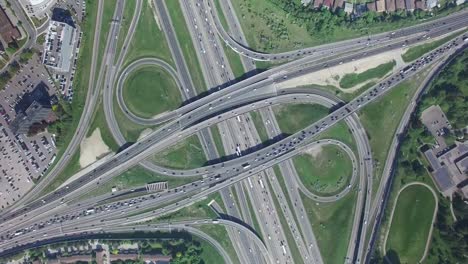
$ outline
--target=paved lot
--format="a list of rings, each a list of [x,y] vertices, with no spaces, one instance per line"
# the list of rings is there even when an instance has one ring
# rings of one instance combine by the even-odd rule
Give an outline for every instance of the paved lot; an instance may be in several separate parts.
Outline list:
[[[55,93],[54,88],[50,88],[52,82],[45,68],[40,62],[39,56],[36,53],[29,62],[21,68],[17,75],[11,79],[4,89],[0,91],[0,207],[4,208],[19,198],[33,186],[33,180],[41,176],[48,167],[50,162],[56,154],[55,144],[52,135],[46,132],[40,133],[34,136],[28,137],[25,135],[14,135],[9,128],[9,124],[15,119],[16,113],[14,108],[17,102],[22,98],[25,93],[30,92],[39,84],[42,82],[48,86],[47,90],[50,96]]]

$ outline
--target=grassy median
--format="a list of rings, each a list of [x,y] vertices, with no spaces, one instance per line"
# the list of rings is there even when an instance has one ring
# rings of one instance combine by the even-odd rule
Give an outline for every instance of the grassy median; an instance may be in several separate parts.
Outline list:
[[[174,169],[192,169],[199,168],[205,165],[207,161],[203,150],[200,142],[197,136],[194,135],[158,153],[151,157],[151,160],[156,163],[163,166]]]
[[[293,134],[313,123],[326,116],[329,112],[328,108],[321,105],[315,104],[288,104],[290,105],[278,106],[274,106],[273,109],[279,126],[281,130],[284,134]]]
[[[374,68],[365,71],[361,73],[352,73],[344,75],[341,79],[339,84],[341,88],[350,88],[363,83],[372,79],[378,79],[383,77],[393,70],[396,64],[396,63],[393,59],[392,61],[382,64]]]
[[[141,16],[135,30],[134,36],[130,44],[126,58],[123,65],[127,65],[131,62],[141,58],[150,57],[155,57],[163,60],[174,66],[174,64],[167,41],[164,35],[156,21],[156,18],[153,7],[150,5],[150,1],[143,1]]]

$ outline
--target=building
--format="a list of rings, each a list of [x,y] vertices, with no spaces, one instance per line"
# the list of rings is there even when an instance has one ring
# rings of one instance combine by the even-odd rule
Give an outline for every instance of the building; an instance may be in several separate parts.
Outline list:
[[[353,4],[348,2],[345,2],[344,11],[345,13],[350,14],[353,12]]]
[[[376,7],[376,11],[378,12],[382,12],[386,11],[385,0],[377,0],[376,2],[375,0]]]
[[[420,1],[415,1],[415,9],[424,10],[426,10],[426,4],[424,0],[418,0]]]
[[[415,0],[405,0],[406,10],[410,11],[414,11],[415,9]]]
[[[25,94],[15,107],[16,116],[14,120],[10,123],[10,128],[13,134],[27,134],[33,124],[40,123],[47,120],[51,114],[52,110],[49,97],[45,87],[45,83],[41,83],[30,93]]]
[[[167,256],[159,254],[145,254],[141,255],[141,260],[149,264],[169,264],[171,259],[172,259],[171,256]]]
[[[57,1],[58,0],[19,0],[23,8],[29,16],[44,17],[49,10],[54,6]]]
[[[333,5],[333,0],[324,0],[323,2],[323,6],[325,6],[329,8],[330,9],[332,9]]]
[[[394,12],[396,10],[395,5],[395,0],[385,0],[386,6],[386,11],[390,12]]]
[[[376,2],[370,2],[366,4],[366,7],[369,12],[375,12],[377,11],[376,6]]]
[[[424,152],[424,154],[430,165],[430,171],[439,190],[441,192],[446,196],[450,196],[455,191],[459,189],[467,199],[468,197],[468,185],[465,184],[468,180],[468,142],[456,143],[456,146],[437,157],[432,148]]]
[[[367,5],[365,4],[356,4],[354,8],[354,12],[356,16],[357,17],[361,17],[366,11],[367,13]]]
[[[406,9],[405,4],[405,0],[395,0],[395,6],[397,10],[404,10]]]
[[[438,0],[426,0],[426,8],[430,10],[437,6],[438,6]]]
[[[69,72],[71,64],[73,60],[76,36],[76,29],[68,24],[61,22],[51,20],[49,26],[48,31],[46,37],[46,41],[44,45],[43,60],[44,64],[58,72]]]
[[[314,8],[318,8],[322,6],[324,0],[314,0]]]
[[[17,27],[13,24],[7,15],[4,9],[0,6],[0,35],[4,42],[4,44],[8,44],[15,41],[21,37],[21,34]]]
[[[333,9],[336,11],[343,8],[344,2],[344,0],[335,0],[334,2]]]

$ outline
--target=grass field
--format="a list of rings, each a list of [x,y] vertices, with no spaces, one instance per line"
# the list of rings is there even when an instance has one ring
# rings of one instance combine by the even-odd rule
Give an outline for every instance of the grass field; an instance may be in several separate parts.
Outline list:
[[[216,240],[218,241],[228,254],[234,264],[240,264],[240,262],[237,256],[237,254],[230,239],[225,227],[224,227],[220,225],[214,225],[210,224],[212,225],[203,225],[199,227],[199,229],[206,233]]]
[[[189,206],[183,208],[177,211],[160,217],[154,220],[157,222],[183,221],[188,220],[205,219],[210,218],[208,219],[213,219],[217,218],[217,214],[207,205],[212,199],[205,199],[195,203]]]
[[[128,52],[123,64],[127,65],[133,61],[145,57],[155,57],[163,60],[174,66],[174,63],[172,59],[171,53],[163,32],[159,28],[156,22],[153,7],[150,6],[150,1],[143,1],[141,16],[135,30],[134,36],[130,44]]]
[[[319,204],[309,199],[301,193],[304,206],[310,220],[324,263],[344,263],[345,259],[353,222],[353,219],[357,196],[355,192],[352,192],[347,195],[338,201],[333,203],[325,203]]]
[[[180,89],[171,75],[164,69],[158,66],[146,66],[138,69],[130,74],[125,81],[123,89],[123,97],[127,106],[131,112],[138,116],[146,118],[150,118],[165,112],[177,109],[182,103],[182,99],[180,93]]]
[[[347,74],[342,77],[340,81],[340,88],[350,88],[375,78],[381,78],[388,74],[395,67],[396,63],[393,59],[393,61],[382,64],[374,68],[365,71],[361,73],[353,73]]]
[[[221,134],[217,125],[215,125],[210,128],[211,129],[211,133],[217,150],[220,157],[226,156],[225,150],[223,144]]]
[[[198,94],[205,92],[207,89],[203,76],[200,64],[198,60],[196,51],[189,32],[180,6],[178,1],[166,1],[167,8],[173,24],[178,41],[183,53],[191,77],[194,85]]]
[[[374,161],[375,168],[374,173],[375,180],[373,181],[374,185],[374,189],[378,186],[388,151],[395,132],[406,108],[407,107],[419,84],[420,84],[427,74],[427,70],[418,74],[406,81],[393,88],[383,97],[364,107],[359,114],[360,119],[368,135]]]
[[[390,251],[394,251],[399,259],[399,263],[418,263],[423,255],[429,232],[431,226],[436,203],[432,193],[427,187],[419,185],[414,185],[408,187],[401,192],[398,198],[386,244],[386,252]],[[394,258],[392,261],[396,261]]]
[[[462,32],[457,32],[450,35],[441,39],[409,48],[403,55],[402,53],[402,58],[404,62],[410,62],[420,57],[426,53],[431,51],[432,50],[437,48],[437,47],[442,45],[452,39],[466,31],[460,31]]]
[[[178,169],[192,169],[202,167],[207,161],[203,150],[200,142],[197,136],[194,135],[152,156],[151,159],[154,162],[158,164],[169,168]]]
[[[274,106],[273,110],[277,119],[278,124],[281,130],[285,134],[292,134],[302,129],[318,120],[323,117],[327,115],[329,111],[326,107],[316,104],[289,104],[291,105],[279,106]]]
[[[303,184],[313,193],[331,195],[337,193],[347,186],[351,178],[353,168],[352,163],[345,151],[338,147],[333,145],[327,145],[322,147],[319,153],[315,156],[305,153],[294,157],[293,159],[294,165]]]
[[[204,240],[200,238],[199,240],[202,248],[202,251],[200,256],[203,261],[203,263],[209,264],[210,263],[217,263],[221,264],[225,262],[221,261],[223,260],[222,256],[220,254],[211,244]]]
[[[265,126],[262,119],[261,115],[258,110],[254,110],[254,111],[249,112],[251,117],[259,136],[261,141],[264,142],[268,141],[269,139]]]

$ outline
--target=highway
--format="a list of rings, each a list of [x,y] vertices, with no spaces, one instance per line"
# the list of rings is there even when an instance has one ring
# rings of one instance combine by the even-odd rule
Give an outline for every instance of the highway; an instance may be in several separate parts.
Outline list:
[[[117,218],[109,223],[123,224],[127,221],[135,221],[176,210],[191,203],[195,199],[201,199],[210,193],[226,188],[255,174],[263,172],[275,164],[286,164],[290,158],[314,144],[328,144],[333,141],[311,141],[318,135],[340,121],[354,116],[359,109],[382,95],[399,83],[446,54],[453,51],[456,46],[451,44],[412,64],[410,70],[395,74],[371,88],[356,98],[336,109],[327,116],[297,133],[268,146],[258,149],[255,145],[259,138],[249,124],[239,124],[233,119],[239,116],[248,117],[248,112],[255,109],[264,109],[270,105],[298,102],[298,98],[306,98],[317,95],[291,90],[277,90],[274,84],[293,77],[365,56],[376,54],[382,51],[421,41],[421,37],[417,35],[407,40],[396,40],[386,46],[378,46],[332,59],[327,58],[325,64],[319,59],[315,61],[304,58],[278,67],[267,74],[259,74],[195,101],[189,102],[184,106],[170,114],[171,118],[166,125],[125,149],[95,169],[69,184],[24,206],[2,214],[3,222],[0,226],[2,237],[1,245],[7,246],[1,250],[24,243],[31,239],[22,234],[15,236],[14,231],[27,223],[39,218],[47,218],[54,214],[68,210],[65,205],[85,190],[89,191],[136,164],[143,161],[147,156],[189,136],[200,132],[211,126],[230,119],[231,128],[226,129],[226,133],[239,133],[242,128],[246,131],[252,131],[247,140],[237,139],[246,145],[245,155],[219,164],[215,164],[193,171],[165,171],[175,176],[185,176],[193,174],[205,175],[205,182],[192,183],[160,195],[157,202],[172,201],[191,195],[183,201],[164,207],[163,211],[157,210],[135,216],[128,216],[134,211],[151,208],[155,204],[150,200],[143,200],[138,207],[120,209],[105,215]],[[105,92],[112,93],[110,88],[121,65],[120,56],[116,67],[111,65],[114,60],[116,45],[108,43],[98,79],[98,85],[104,79]],[[353,241],[347,256],[359,263],[365,231],[358,232],[359,226],[355,224],[352,235]],[[95,226],[100,218],[92,216],[73,220],[67,220],[67,226],[79,227],[79,232],[87,232]],[[354,223],[362,222],[360,215],[369,220],[370,199],[362,194],[358,200]],[[269,190],[263,192],[257,184],[257,191],[248,195],[254,200],[254,204],[266,206],[263,211],[268,211],[272,198]],[[440,25],[440,29],[433,27],[427,35],[436,36],[446,33],[450,27],[465,27],[468,21],[463,17],[452,23]],[[232,83],[228,67],[222,67],[222,72],[212,73],[210,83]],[[266,241],[269,252],[279,261],[290,262],[290,256],[280,253],[281,249],[277,244]],[[122,12],[123,1],[119,1],[114,14],[117,22],[111,26],[108,39],[119,34],[120,28],[119,18]],[[271,229],[278,217],[274,212],[269,225],[261,233],[278,234],[274,241],[284,241],[283,230]],[[217,156],[216,150],[208,150],[211,136],[201,142],[208,155]],[[369,171],[363,178],[361,169],[360,186],[366,185],[365,181],[371,179]],[[317,261],[320,254],[317,246],[312,249],[308,246]],[[208,62],[219,56],[223,58],[223,53],[219,51],[210,55]],[[314,241],[311,229],[306,240]],[[239,244],[240,249],[245,259],[248,254]],[[370,185],[367,181],[367,196],[370,197]],[[19,225],[11,226],[12,221],[22,221]],[[365,143],[358,142],[358,147],[365,149]],[[282,212],[289,217],[293,213],[286,210]],[[57,222],[53,222],[49,229],[53,229]],[[291,171],[282,175],[295,175]],[[300,214],[300,208],[295,210],[296,215]],[[171,32],[172,24],[165,32]],[[266,205],[260,199],[269,200]],[[121,218],[121,212],[129,217]],[[290,228],[297,231],[294,223]],[[61,221],[59,230],[64,230]],[[359,210],[364,210],[364,214],[358,214]],[[84,124],[82,135],[86,133]],[[134,32],[129,30],[127,37]],[[178,65],[177,75],[181,74]],[[225,73],[224,79],[218,79]],[[460,37],[456,43],[461,44]],[[27,230],[20,231],[26,234]],[[268,111],[262,113],[268,115]],[[352,258],[349,252],[353,252]]]
[[[184,130],[185,126],[193,124],[195,117],[194,113],[199,112],[197,116],[202,117],[208,113],[207,109],[208,105],[195,110],[191,115],[185,115],[160,129],[151,135],[143,139],[144,142],[152,142],[151,144],[142,144],[139,142],[131,146],[114,157],[95,171],[91,172],[81,179],[80,187],[84,179],[91,178],[86,176],[94,176],[95,172],[107,170],[101,177],[117,170],[124,166],[122,161],[116,166],[109,167],[109,164],[113,164],[115,160],[124,161],[130,160],[132,161],[142,159],[152,151],[152,145],[159,145],[180,137],[174,131],[182,129],[180,132],[186,135],[188,130]],[[330,125],[335,123],[364,105],[385,93],[388,89],[401,82],[405,78],[401,78],[398,73],[376,87],[373,87],[347,104],[338,109],[327,117],[308,127],[310,134],[316,134],[322,131]],[[290,142],[292,138],[300,135],[293,135],[263,149],[258,152],[269,152],[273,147],[277,147],[281,144]],[[49,199],[54,200],[62,193],[71,193],[71,186],[67,189],[57,190],[56,192],[45,197],[47,202]],[[213,165],[205,168],[206,174],[233,161],[229,161],[220,165]],[[192,131],[197,131],[199,124],[212,125],[211,120],[219,119],[217,116],[197,124]],[[237,164],[247,161],[254,154],[249,154],[235,160]],[[238,112],[232,111],[227,114],[234,117]],[[414,72],[413,70],[403,77],[413,76]],[[128,157],[131,152],[138,154],[133,157]],[[245,109],[249,106],[240,107],[238,111]],[[163,139],[152,141],[154,136],[154,140],[163,137]],[[222,118],[226,118],[226,116],[219,115]],[[437,53],[432,56],[440,56]],[[313,126],[320,124],[317,128]],[[256,161],[254,165],[261,162]],[[333,122],[326,122],[330,120]]]
[[[372,88],[356,99],[336,110],[329,116],[323,119],[326,120],[333,119],[337,122],[343,119],[339,116],[348,116],[347,112],[352,108],[355,112],[355,107],[359,108],[357,105],[359,102],[366,104],[374,99],[378,97],[377,94],[373,95],[371,100],[368,93],[375,93],[376,87]],[[273,159],[268,159],[268,161],[257,164],[254,162],[251,163],[252,167],[248,172],[240,173],[245,177],[249,176],[250,173],[255,173],[256,170],[260,170],[264,169],[262,164],[268,167],[288,159],[293,155],[298,154],[293,151],[287,152],[285,151],[282,155],[278,155]],[[291,144],[296,145],[292,142],[303,141],[298,139],[291,141],[291,137],[297,137],[305,135],[319,134],[323,127],[325,123],[321,120],[314,124],[303,130],[305,132],[299,132],[298,135],[293,135],[272,145],[272,146],[277,147],[281,144],[285,144],[286,145]],[[389,79],[376,86],[381,88],[381,94],[388,90],[396,84],[402,81],[400,80],[395,80],[395,76],[387,78]],[[248,112],[250,106],[246,106],[239,108],[239,112],[242,111]],[[250,160],[255,160],[250,157],[258,153],[254,153],[240,158],[238,159],[241,160],[246,157],[249,157],[249,161]],[[222,187],[221,185],[226,184],[226,182],[222,182],[221,184],[216,185],[208,190],[214,189]],[[206,126],[211,120],[206,120],[201,124]],[[299,151],[300,142],[298,142],[297,147],[293,150]],[[408,75],[409,76],[413,75],[417,70],[409,72]],[[362,98],[370,98],[365,102],[361,102]],[[271,147],[267,147],[259,151],[267,149],[271,152]],[[383,83],[387,83],[394,78],[391,85]],[[227,185],[231,184],[236,181],[227,182]],[[234,171],[233,175],[237,175],[239,172]],[[314,127],[318,124],[321,124],[321,127]],[[201,192],[200,195],[206,195],[206,193]],[[442,50],[449,50],[447,47]],[[442,55],[445,53],[437,52]],[[433,56],[438,55],[435,52]],[[71,185],[69,189],[73,189]],[[239,114],[234,112],[234,115]],[[307,147],[307,144],[304,146]],[[335,122],[331,122],[331,124]]]
[[[296,59],[302,57],[316,54],[335,53],[339,51],[357,47],[366,48],[373,45],[403,36],[407,36],[416,35],[430,29],[435,25],[439,25],[466,18],[468,11],[466,10],[435,20],[393,31],[347,40],[319,46],[272,54],[257,52],[247,47],[241,36],[237,36],[237,40],[226,32],[221,23],[216,10],[213,0],[208,0],[210,7],[210,15],[205,16],[214,26],[214,27],[226,44],[239,54],[257,61],[265,61],[288,60]],[[232,15],[225,18],[229,21],[233,19]],[[227,8],[230,9],[231,5]]]

